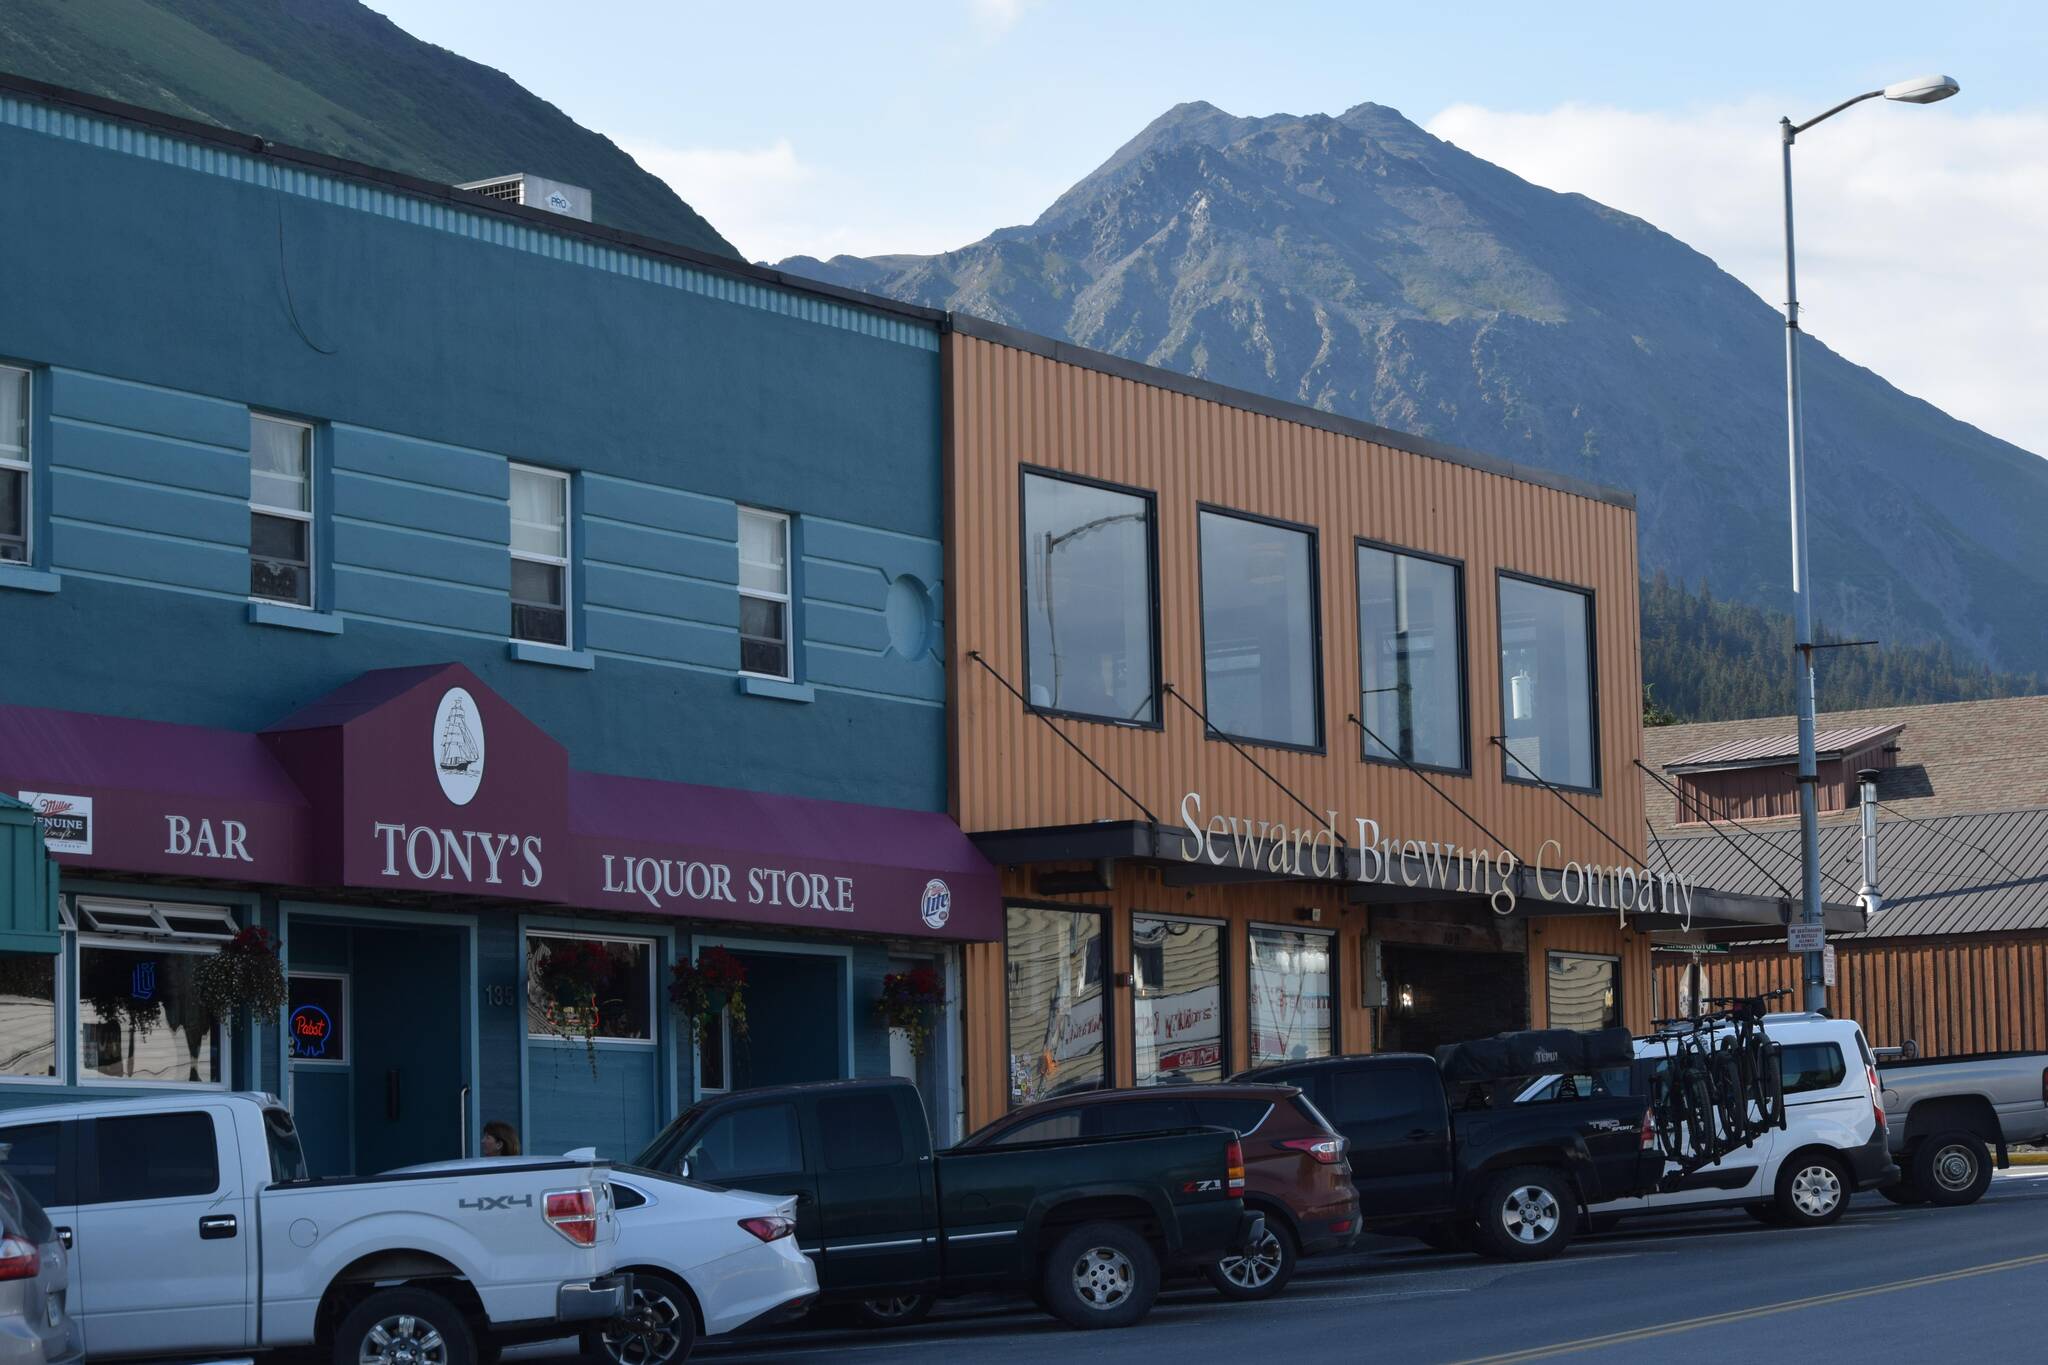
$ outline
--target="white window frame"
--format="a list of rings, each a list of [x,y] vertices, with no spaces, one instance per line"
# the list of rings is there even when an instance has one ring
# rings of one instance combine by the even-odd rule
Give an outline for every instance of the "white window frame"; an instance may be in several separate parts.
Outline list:
[[[696,1092],[699,1097],[712,1096],[723,1096],[731,1093],[732,1073],[731,1037],[729,1011],[721,1010],[715,1022],[715,1041],[721,1061],[720,1074],[726,1084],[718,1087],[703,1086],[702,1049],[714,1043],[713,1035],[701,1039],[691,1058]]]
[[[22,454],[18,457],[0,450],[0,470],[17,471],[22,475],[22,493],[21,497],[23,557],[19,560],[0,560],[0,564],[13,564],[24,569],[35,563],[34,472],[34,440],[35,426],[33,373],[25,368],[9,365],[0,365],[0,381],[12,382],[18,377],[26,395],[24,406],[24,438]]]
[[[98,947],[135,951],[139,947],[194,956],[213,952],[239,930],[232,910],[225,906],[76,896],[63,915],[65,927],[72,930],[77,951]],[[218,1081],[170,1081],[102,1076],[85,1066],[83,1043],[84,1014],[82,1001],[76,999],[77,979],[82,977],[82,962],[62,1003],[70,1008],[76,1084],[82,1087],[129,1088],[177,1091],[230,1091],[233,1087],[233,1036],[230,1020],[216,1020],[221,1077]],[[145,916],[158,927],[152,930],[102,929],[96,933],[95,910]],[[188,918],[212,920],[224,930],[218,934],[173,926],[166,918],[166,912]]]
[[[574,650],[576,643],[573,606],[573,585],[571,567],[574,550],[573,534],[574,522],[573,491],[571,476],[565,471],[516,462],[507,462],[510,474],[523,473],[558,481],[562,487],[562,555],[557,556],[519,550],[508,543],[510,559],[553,566],[561,571],[563,640],[560,644],[529,639],[511,633],[508,620],[508,639],[536,647]]]
[[[255,495],[253,469],[249,505],[251,513],[302,522],[305,526],[305,545],[307,585],[307,601],[303,603],[249,593],[249,601],[313,612],[319,610],[315,515],[316,497],[314,424],[308,422],[271,413],[251,410],[252,433],[256,422],[267,422],[298,429],[304,433],[305,470],[305,510],[284,509],[258,502]],[[251,558],[256,558],[252,543]]]
[[[285,970],[287,985],[287,1003],[280,1016],[279,1027],[286,1032],[284,1061],[289,1068],[348,1070],[354,1063],[354,1041],[349,1029],[353,1014],[352,981],[349,973],[333,971],[293,969],[287,966]],[[290,1002],[290,983],[297,979],[337,981],[341,983],[341,1019],[334,1021],[336,1029],[344,1038],[347,1051],[342,1059],[296,1057],[291,1053],[290,1022],[295,1008]]]
[[[658,989],[659,940],[634,935],[563,930],[532,925],[521,932],[521,980],[527,983],[531,959],[530,942],[535,937],[640,945],[646,947],[649,996],[648,1036],[640,1038],[596,1037],[591,1040],[593,1045],[647,1048],[659,1047],[662,997]],[[570,1035],[534,1030],[529,1026],[525,1035],[529,1042],[562,1043],[581,1043],[580,1039]],[[522,998],[520,1008],[525,1009],[526,1001]]]
[[[781,607],[785,669],[782,673],[765,673],[740,667],[741,675],[781,681],[793,681],[795,660],[794,628],[792,595],[793,577],[791,518],[788,514],[749,506],[739,506],[738,513],[741,524],[750,516],[779,524],[783,555],[784,590],[779,593],[740,586],[739,597],[779,603]],[[742,639],[742,659],[744,659],[744,643]],[[744,546],[743,535],[739,543]]]

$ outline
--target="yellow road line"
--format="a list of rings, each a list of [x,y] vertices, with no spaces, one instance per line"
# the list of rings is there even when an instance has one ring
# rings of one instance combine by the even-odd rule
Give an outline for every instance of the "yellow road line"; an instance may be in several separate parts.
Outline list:
[[[1876,1295],[1933,1285],[1997,1272],[2048,1263],[2048,1252],[1952,1271],[1734,1311],[1468,1360],[1459,1365],[1512,1365],[1516,1362],[1534,1361],[1568,1353],[1634,1343],[1713,1326],[1742,1322],[1797,1310],[1826,1306]]]

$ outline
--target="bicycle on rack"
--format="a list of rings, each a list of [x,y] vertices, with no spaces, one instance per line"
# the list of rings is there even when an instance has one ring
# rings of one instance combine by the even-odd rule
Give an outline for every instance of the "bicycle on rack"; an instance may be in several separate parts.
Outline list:
[[[1659,1040],[1668,1044],[1668,1054],[1657,1060],[1650,1084],[1653,1135],[1660,1155],[1677,1170],[1667,1173],[1667,1182],[1689,1175],[1786,1124],[1779,1047],[1762,1028],[1768,1002],[1788,992],[1755,996],[1715,998],[1704,1003],[1712,1007],[1688,1018],[1657,1021]]]

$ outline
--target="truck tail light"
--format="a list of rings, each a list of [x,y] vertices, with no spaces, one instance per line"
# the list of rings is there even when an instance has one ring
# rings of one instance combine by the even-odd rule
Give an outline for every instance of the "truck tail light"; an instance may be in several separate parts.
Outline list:
[[[1886,1117],[1882,1102],[1883,1091],[1875,1066],[1865,1064],[1875,1122],[1878,1129],[1883,1130],[1886,1124]]]
[[[1339,1137],[1301,1138],[1282,1140],[1278,1145],[1283,1148],[1304,1153],[1320,1164],[1331,1165],[1338,1164],[1344,1160],[1348,1144],[1346,1139]]]
[[[1658,1143],[1654,1120],[1654,1109],[1646,1108],[1642,1119],[1640,1131],[1640,1146],[1642,1151],[1648,1152],[1658,1150]]]
[[[549,1192],[544,1195],[544,1214],[546,1222],[573,1243],[582,1246],[594,1246],[597,1239],[596,1197],[590,1188]]]
[[[1233,1137],[1227,1148],[1226,1157],[1228,1193],[1233,1196],[1242,1196],[1246,1187],[1246,1174],[1242,1147],[1239,1140]]]
[[[0,1236],[0,1282],[36,1278],[41,1268],[39,1247],[18,1235]]]
[[[791,1235],[794,1229],[794,1220],[778,1215],[751,1217],[739,1220],[738,1225],[764,1243],[771,1242]]]

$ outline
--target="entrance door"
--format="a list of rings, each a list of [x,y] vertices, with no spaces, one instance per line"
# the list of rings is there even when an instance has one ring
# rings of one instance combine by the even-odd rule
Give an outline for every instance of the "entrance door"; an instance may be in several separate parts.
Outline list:
[[[732,1087],[736,1089],[843,1078],[846,1074],[847,959],[837,955],[748,951],[733,952],[747,970],[745,993],[748,1037],[733,1040],[731,1052]]]
[[[1526,1028],[1529,1022],[1527,961],[1524,954],[1455,950],[1389,943],[1383,948],[1383,970],[1389,989],[1389,1007],[1385,1008],[1379,1050],[1430,1053],[1438,1046]]]
[[[348,927],[354,969],[350,985],[355,1049],[352,1064],[354,1173],[368,1175],[411,1164],[466,1155],[462,1091],[466,1077],[464,1027],[468,989],[466,928],[355,923]]]

